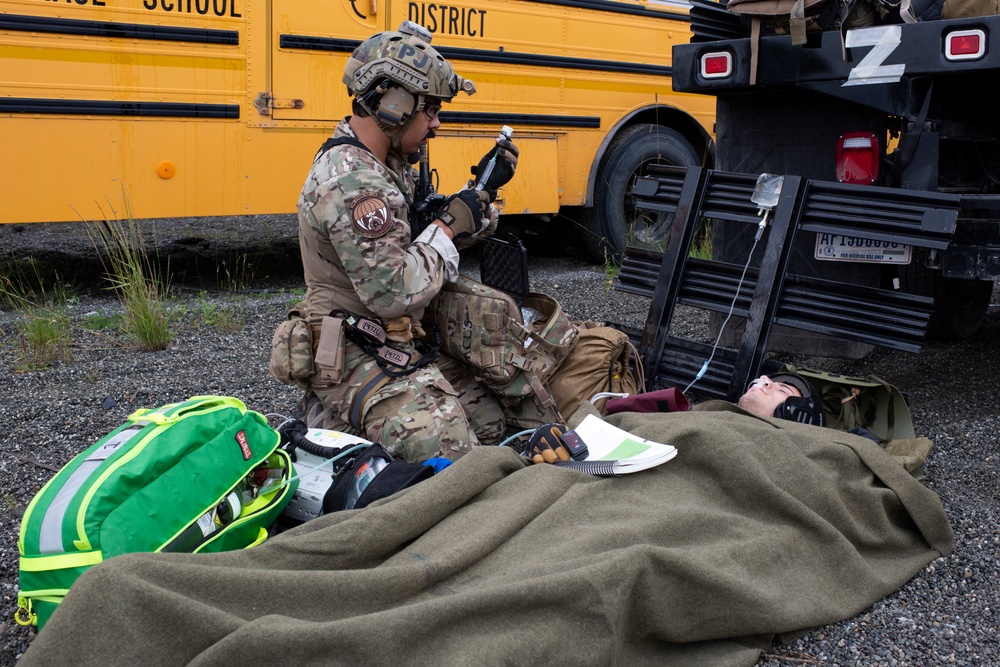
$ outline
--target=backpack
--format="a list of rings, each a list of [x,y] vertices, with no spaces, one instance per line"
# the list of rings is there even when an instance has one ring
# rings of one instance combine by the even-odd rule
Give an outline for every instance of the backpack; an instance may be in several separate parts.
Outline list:
[[[254,546],[267,538],[267,530],[294,493],[297,483],[289,455],[278,448],[279,436],[262,415],[248,410],[239,399],[217,396],[195,396],[186,401],[133,412],[126,422],[72,459],[33,497],[22,519],[18,544],[20,555],[20,587],[16,622],[42,628],[77,578],[90,567],[115,555],[133,552],[216,552]]]
[[[944,0],[940,9],[940,18],[944,19],[967,18],[1000,14],[1000,4],[995,0]],[[933,11],[931,7],[930,16],[921,16],[919,20],[933,20]]]
[[[807,32],[856,28],[875,24],[875,8],[883,18],[901,0],[727,0],[726,9],[731,13],[746,17],[750,27],[751,57],[749,68],[749,85],[755,85],[757,81],[759,43],[761,35],[790,34],[793,45],[805,45]]]
[[[866,26],[874,23],[873,0],[728,0],[726,8],[729,12],[747,17],[751,22],[751,30],[756,36],[774,34],[790,34],[794,45],[806,44],[806,31],[836,30]],[[892,0],[876,0],[883,4],[892,2]]]
[[[564,362],[558,368],[547,384],[562,415],[572,415],[580,404],[603,392],[625,393],[632,395],[645,390],[641,365],[634,347],[627,334],[617,329],[594,322],[575,322],[580,332],[577,341]],[[600,399],[595,404],[602,413],[606,399]]]
[[[785,364],[780,370],[799,374],[811,383],[819,393],[827,427],[856,432],[861,429],[870,433],[881,445],[893,440],[916,438],[906,398],[900,390],[886,381],[871,374],[863,378],[847,376]]]
[[[524,297],[522,307],[507,293],[461,276],[454,282],[448,282],[428,306],[424,320],[442,334],[442,350],[454,358],[464,361],[473,369],[478,379],[490,388],[504,406],[512,406],[533,395],[545,407],[555,406],[555,401],[545,384],[567,357],[577,341],[579,331],[554,298],[543,294],[529,293]],[[527,323],[522,313],[529,313],[531,317]]]

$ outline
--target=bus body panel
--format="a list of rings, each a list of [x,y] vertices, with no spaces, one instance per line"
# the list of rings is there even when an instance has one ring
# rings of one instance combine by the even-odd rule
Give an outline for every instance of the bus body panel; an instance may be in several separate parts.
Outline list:
[[[0,142],[15,159],[0,162],[0,182],[6,192],[0,207],[0,222],[95,220],[121,214],[128,207],[137,218],[286,213],[293,210],[310,161],[339,120],[350,113],[350,101],[340,76],[352,49],[366,37],[408,19],[423,24],[435,34],[433,44],[478,90],[472,97],[461,94],[441,113],[442,126],[428,148],[442,194],[459,189],[504,124],[512,126],[522,152],[516,179],[504,189],[503,213],[555,214],[561,207],[587,204],[594,170],[615,129],[637,109],[671,108],[709,129],[713,111],[710,98],[671,93],[671,46],[690,37],[685,10],[641,2],[612,0],[571,5],[525,0],[487,0],[447,4],[377,0],[74,0],[0,0]]]

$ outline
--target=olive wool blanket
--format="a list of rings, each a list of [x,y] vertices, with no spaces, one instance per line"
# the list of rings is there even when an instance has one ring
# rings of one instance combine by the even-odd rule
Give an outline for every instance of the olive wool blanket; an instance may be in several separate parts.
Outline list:
[[[907,473],[898,460],[871,441],[838,431],[751,416],[721,401],[709,410],[664,414],[619,413],[606,420],[638,435],[677,446],[678,457],[656,468],[616,478],[599,478],[549,465],[527,465],[509,448],[480,447],[426,482],[366,508],[324,516],[283,533],[250,550],[217,554],[135,554],[114,557],[84,573],[24,656],[21,665],[219,665],[562,665],[751,666],[775,636],[789,635],[855,615],[899,587],[932,560],[951,551],[954,538],[938,497]]]

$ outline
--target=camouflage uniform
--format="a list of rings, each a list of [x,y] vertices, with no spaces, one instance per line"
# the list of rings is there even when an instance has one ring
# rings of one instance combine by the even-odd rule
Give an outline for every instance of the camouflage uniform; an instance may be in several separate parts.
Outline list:
[[[414,353],[414,343],[404,341],[412,324],[417,335],[425,307],[441,288],[449,270],[442,255],[431,244],[410,239],[409,200],[414,188],[413,168],[391,154],[384,165],[369,152],[352,145],[338,145],[316,158],[298,201],[300,247],[307,291],[301,310],[312,321],[340,308],[355,316],[380,318],[388,329],[403,331],[392,347]],[[355,423],[359,422],[365,438],[381,443],[388,451],[414,462],[438,455],[456,459],[481,441],[495,440],[504,434],[503,413],[495,398],[458,363],[441,355],[439,361],[400,378],[392,378],[372,394]],[[379,374],[375,358],[347,340],[342,381],[329,387],[315,377],[306,400],[306,422],[310,426],[351,432],[351,406],[359,391]],[[337,126],[334,137],[354,137],[346,119]]]

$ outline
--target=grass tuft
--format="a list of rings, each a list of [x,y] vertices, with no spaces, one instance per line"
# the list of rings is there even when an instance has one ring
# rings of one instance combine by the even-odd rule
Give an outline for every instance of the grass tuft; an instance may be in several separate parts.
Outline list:
[[[203,292],[199,296],[199,307],[201,320],[207,325],[226,333],[232,334],[241,331],[246,324],[246,314],[241,304],[237,303],[219,305],[215,302],[209,301],[207,293]]]
[[[618,258],[606,248],[604,250],[604,270],[606,278],[605,283],[606,290],[611,290],[621,270],[621,260]]]
[[[121,313],[105,313],[95,312],[85,315],[80,324],[84,329],[91,331],[113,330],[122,328],[123,319]]]
[[[16,368],[22,371],[48,369],[56,362],[72,360],[72,345],[71,322],[68,311],[68,296],[66,286],[55,276],[51,285],[47,285],[34,259],[28,259],[33,276],[27,276],[19,268],[8,275],[0,275],[0,297],[13,308],[19,311],[18,324],[20,353]]]
[[[171,341],[168,312],[165,303],[169,280],[162,275],[159,269],[149,258],[141,230],[130,214],[125,220],[107,219],[90,225],[88,231],[99,254],[112,287],[117,293],[124,310],[121,327],[125,334],[143,349],[153,351],[164,350]]]
[[[255,277],[256,269],[249,260],[246,254],[240,254],[234,257],[230,256],[229,261],[224,259],[220,260],[216,268],[217,273],[216,282],[220,288],[230,292],[240,292],[250,288]]]
[[[705,221],[701,227],[695,231],[695,237],[691,243],[690,256],[702,259],[712,259],[712,237],[711,222]]]

